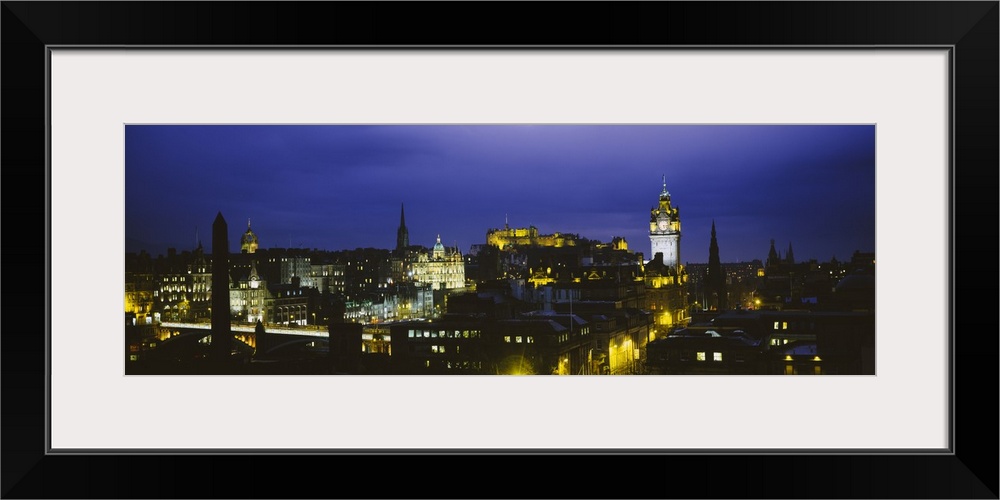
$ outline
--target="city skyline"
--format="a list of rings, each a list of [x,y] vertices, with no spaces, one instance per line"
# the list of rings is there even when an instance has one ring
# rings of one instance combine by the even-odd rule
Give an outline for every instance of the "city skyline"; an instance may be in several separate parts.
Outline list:
[[[854,251],[875,251],[875,127],[871,125],[167,125],[127,125],[125,147],[125,233],[127,253],[145,250],[155,255],[172,246],[179,251],[195,248],[197,237],[208,248],[211,222],[220,211],[229,223],[230,251],[249,218],[263,248],[314,248],[332,251],[367,247],[394,248],[401,204],[405,206],[411,244],[432,246],[438,233],[444,243],[467,253],[471,245],[484,243],[489,228],[536,226],[541,233],[561,232],[606,242],[617,236],[626,238],[630,249],[650,258],[648,216],[665,182],[681,219],[681,262],[707,263],[710,226],[715,221],[722,261],[735,262],[766,258],[771,239],[782,255],[791,243],[797,259],[848,260]]]

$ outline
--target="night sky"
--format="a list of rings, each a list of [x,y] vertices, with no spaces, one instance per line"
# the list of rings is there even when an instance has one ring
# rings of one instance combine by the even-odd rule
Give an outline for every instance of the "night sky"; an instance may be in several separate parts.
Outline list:
[[[772,238],[783,255],[791,242],[797,260],[849,259],[854,250],[875,251],[875,127],[867,125],[824,126],[730,125],[388,125],[384,126],[312,125],[127,125],[125,139],[125,251],[162,254],[169,246],[181,251],[194,249],[197,235],[210,251],[212,222],[220,210],[228,222],[231,251],[239,252],[239,238],[249,218],[262,248],[285,247],[339,250],[363,247],[394,248],[401,202],[405,207],[411,244],[432,246],[438,233],[444,243],[467,252],[472,244],[484,243],[487,228],[502,227],[507,216],[511,227],[536,226],[542,234],[561,232],[607,242],[617,235],[626,238],[630,249],[651,258],[648,234],[649,211],[657,202],[664,176],[682,223],[681,262],[707,263],[711,223],[715,221],[722,262],[765,259]]]

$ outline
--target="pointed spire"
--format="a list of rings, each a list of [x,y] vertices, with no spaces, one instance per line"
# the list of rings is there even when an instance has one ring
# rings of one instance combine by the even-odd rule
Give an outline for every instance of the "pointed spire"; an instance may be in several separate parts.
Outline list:
[[[706,276],[707,288],[714,296],[714,301],[715,305],[718,310],[726,310],[728,307],[726,296],[726,282],[725,273],[721,262],[716,234],[716,229],[714,219],[712,224],[709,254],[709,261]]]
[[[441,244],[441,239],[440,234],[438,234],[436,240],[436,244]]]
[[[408,230],[405,224],[405,212],[403,203],[401,203],[400,224],[397,230],[397,242],[396,247],[397,251],[404,251],[409,246],[409,239]]]
[[[248,216],[248,232],[251,228],[251,220]]]
[[[709,273],[713,275],[721,275],[721,264],[717,239],[715,223],[713,219],[712,226],[709,253]]]
[[[775,248],[775,240],[771,238],[770,243],[770,248],[768,254],[767,263],[766,261],[767,266],[773,266],[778,264],[779,256]]]

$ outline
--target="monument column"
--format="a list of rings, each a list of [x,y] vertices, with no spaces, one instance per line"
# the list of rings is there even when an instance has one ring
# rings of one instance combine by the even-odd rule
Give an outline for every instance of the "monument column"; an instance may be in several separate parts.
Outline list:
[[[233,340],[231,329],[230,314],[229,279],[229,262],[228,231],[227,224],[220,211],[213,223],[212,250],[213,261],[212,272],[212,290],[211,305],[212,309],[211,320],[212,342],[212,351],[217,361],[230,360]]]

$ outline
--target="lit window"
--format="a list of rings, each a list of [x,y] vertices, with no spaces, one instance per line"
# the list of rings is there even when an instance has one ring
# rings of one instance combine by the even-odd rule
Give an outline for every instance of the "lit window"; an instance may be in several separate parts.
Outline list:
[[[509,343],[511,342],[511,337],[509,336],[504,336],[504,342]]]
[[[518,343],[522,343],[522,337],[520,336],[516,336],[515,338],[515,342]]]
[[[713,360],[716,361],[722,361],[722,353],[720,352],[714,352],[713,355]]]
[[[705,352],[697,352],[696,355],[696,360],[699,361],[704,361],[706,360],[706,356]]]
[[[533,343],[533,337],[531,336],[527,336],[526,338],[526,342],[529,343]]]
[[[778,330],[780,326],[780,323],[776,321],[775,323],[774,321],[774,325],[773,329],[775,330]]]
[[[782,329],[787,329],[788,327],[788,323],[786,322],[782,322]]]

